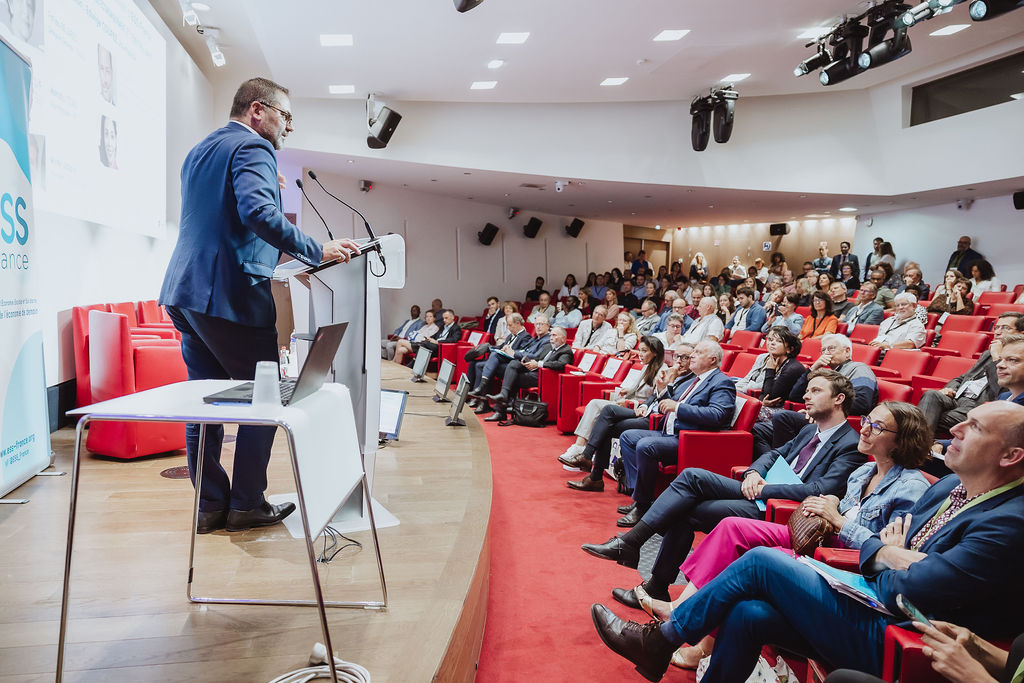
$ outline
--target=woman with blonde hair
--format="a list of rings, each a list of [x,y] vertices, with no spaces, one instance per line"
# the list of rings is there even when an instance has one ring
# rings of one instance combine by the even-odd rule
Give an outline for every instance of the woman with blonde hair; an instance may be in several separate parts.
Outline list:
[[[691,262],[689,276],[691,280],[706,281],[709,275],[709,270],[707,260],[703,253],[698,251],[695,254]]]
[[[637,342],[640,337],[635,318],[627,312],[621,311],[615,318],[616,324],[615,328],[617,337],[616,344],[617,355],[624,355],[629,353],[637,346]]]
[[[621,309],[621,307],[618,303],[616,291],[612,287],[608,287],[605,293],[604,302],[607,310],[606,317],[610,319],[616,317]]]

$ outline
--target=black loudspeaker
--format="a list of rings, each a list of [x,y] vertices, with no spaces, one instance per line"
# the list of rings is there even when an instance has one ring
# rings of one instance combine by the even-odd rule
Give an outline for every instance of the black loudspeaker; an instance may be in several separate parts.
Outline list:
[[[527,224],[523,226],[524,235],[528,238],[535,238],[537,235],[542,224],[542,221],[536,217],[531,217]]]
[[[565,226],[565,230],[567,234],[574,238],[578,237],[584,225],[583,221],[575,217],[569,225]]]
[[[499,231],[499,228],[493,224],[487,223],[482,231],[478,232],[478,239],[481,244],[486,245],[490,245],[493,241]]]
[[[370,126],[366,141],[369,148],[376,149],[380,149],[386,147],[400,121],[403,116],[384,105],[376,118]]]
[[[1013,194],[1013,202],[1015,209],[1020,210],[1024,210],[1024,190],[1022,190]]]
[[[789,227],[787,223],[777,223],[769,225],[769,234],[772,236],[783,236],[789,233]]]

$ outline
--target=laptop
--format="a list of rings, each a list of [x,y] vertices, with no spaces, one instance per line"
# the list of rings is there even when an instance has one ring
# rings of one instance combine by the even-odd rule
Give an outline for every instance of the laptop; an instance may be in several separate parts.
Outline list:
[[[324,384],[349,322],[341,322],[318,328],[304,364],[297,379],[280,380],[280,391],[283,405],[287,406],[291,403],[296,402],[316,392]],[[209,404],[222,403],[252,403],[253,383],[250,381],[204,397],[204,402]]]

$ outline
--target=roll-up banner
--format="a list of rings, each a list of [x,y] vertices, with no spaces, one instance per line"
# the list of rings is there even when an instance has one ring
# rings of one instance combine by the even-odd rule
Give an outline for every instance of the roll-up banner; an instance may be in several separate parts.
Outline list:
[[[39,237],[34,230],[28,127],[28,112],[32,70],[28,62],[5,41],[0,41],[0,200],[0,497],[16,488],[49,465],[51,461],[46,399],[41,321],[38,303],[37,260]]]

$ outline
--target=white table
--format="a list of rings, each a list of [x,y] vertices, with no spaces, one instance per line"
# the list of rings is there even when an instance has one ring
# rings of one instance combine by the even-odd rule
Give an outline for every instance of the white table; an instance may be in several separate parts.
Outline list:
[[[91,421],[138,421],[194,423],[200,424],[199,446],[187,585],[187,600],[198,603],[317,606],[327,651],[333,653],[325,607],[383,609],[387,607],[387,591],[372,505],[367,505],[383,597],[382,601],[324,602],[313,543],[341,505],[358,486],[362,486],[365,499],[369,501],[370,493],[358,443],[350,394],[344,385],[327,383],[313,395],[286,407],[254,407],[248,404],[214,405],[203,403],[203,397],[237,385],[238,380],[198,380],[171,384],[69,411],[68,415],[79,416],[76,432],[56,676],[57,682],[62,680],[69,601],[69,591],[81,454],[85,428]],[[228,424],[281,427],[286,433],[316,601],[203,597],[193,595],[194,562],[206,429],[210,425]],[[338,681],[333,658],[329,657],[332,680]]]

